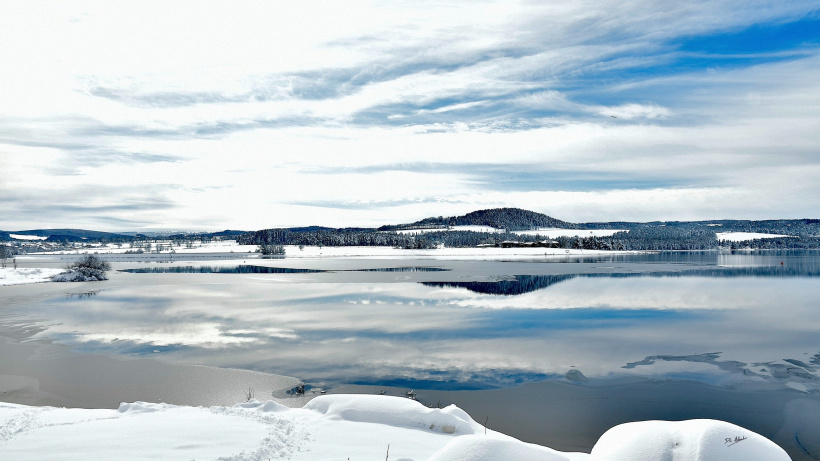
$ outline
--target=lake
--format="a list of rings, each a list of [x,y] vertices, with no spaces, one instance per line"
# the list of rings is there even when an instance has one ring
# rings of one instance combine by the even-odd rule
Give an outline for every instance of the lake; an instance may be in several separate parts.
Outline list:
[[[349,385],[411,389],[443,399],[439,391],[480,391],[518,389],[548,383],[600,393],[608,384],[673,382],[689,384],[670,399],[692,394],[693,385],[769,397],[778,412],[795,398],[808,398],[816,403],[820,387],[820,253],[813,251],[748,253],[687,252],[497,261],[453,261],[414,259],[285,259],[245,262],[116,263],[109,282],[65,285],[65,292],[7,305],[0,316],[0,328],[17,331],[21,342],[55,343],[71,349],[73,354],[103,354],[118,357],[149,357],[172,363],[197,364],[294,376],[322,389],[350,389]],[[758,423],[774,433],[779,422]]]
[[[3,324],[39,327],[30,339],[46,339],[83,352],[156,357],[173,362],[202,364],[290,375],[324,387],[345,383],[388,385],[435,389],[489,389],[565,377],[568,371],[581,378],[633,375],[687,378],[711,383],[776,382],[802,390],[817,389],[815,373],[820,364],[820,259],[816,252],[747,253],[729,254],[694,252],[528,261],[320,261],[299,261],[299,267],[289,267],[287,259],[253,265],[172,265],[146,264],[114,273],[110,282],[86,285],[91,291],[13,307],[4,311]]]

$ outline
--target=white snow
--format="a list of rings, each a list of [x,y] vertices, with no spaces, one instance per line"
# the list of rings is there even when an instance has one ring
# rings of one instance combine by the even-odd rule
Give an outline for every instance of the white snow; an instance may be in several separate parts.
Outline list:
[[[505,229],[500,229],[489,226],[477,225],[463,225],[461,226],[456,226],[437,228],[418,228],[397,230],[396,232],[400,234],[420,234],[433,232],[450,231],[467,231],[487,233],[504,233]]]
[[[11,234],[8,235],[13,239],[18,240],[46,240],[48,237],[35,236],[31,235]]]
[[[186,244],[178,245],[173,245],[171,240],[156,240],[151,242],[151,252],[146,252],[142,254],[156,254],[154,252],[159,245],[163,248],[161,254],[169,254],[172,249],[176,254],[205,253],[255,253],[258,249],[258,245],[238,245],[235,240],[216,240],[208,242],[195,241],[191,243],[191,248],[188,248]],[[48,252],[41,252],[37,254],[75,254],[89,252],[87,253],[110,254],[122,254],[128,252],[133,252],[139,250],[140,246],[120,245],[110,243],[108,244],[92,244],[77,249]]]
[[[283,459],[302,460],[390,459],[395,460],[476,461],[534,459],[545,460],[634,461],[666,459],[679,461],[702,460],[786,461],[790,458],[781,448],[758,434],[725,422],[710,420],[695,420],[675,422],[647,421],[616,426],[603,435],[590,454],[560,452],[546,447],[525,443],[483,427],[462,410],[452,405],[443,409],[430,409],[416,401],[397,397],[369,395],[328,395],[315,398],[302,408],[289,408],[274,402],[252,401],[230,407],[191,407],[139,402],[121,404],[118,410],[36,407],[0,402],[0,451],[3,459],[30,460],[116,459],[251,460]]]
[[[722,232],[720,233],[716,233],[718,240],[725,240],[738,242],[739,241],[746,241],[756,239],[776,238],[785,237],[791,237],[787,235],[777,234],[756,233],[750,232]]]
[[[328,247],[306,246],[301,250],[296,246],[285,246],[286,258],[339,258],[343,257],[352,258],[406,257],[435,259],[440,258],[464,260],[492,259],[505,258],[529,258],[551,256],[563,256],[631,253],[600,250],[584,250],[549,248],[499,248],[495,247],[467,248],[442,248],[418,250],[398,249],[390,247],[360,246],[336,247]]]
[[[624,229],[582,229],[544,228],[534,230],[518,231],[513,232],[516,234],[525,235],[539,235],[546,238],[554,238],[563,236],[570,237],[578,236],[583,237],[605,237],[613,235],[614,233],[628,231]]]
[[[64,271],[63,269],[49,268],[8,268],[0,268],[0,286],[5,285],[15,285],[33,283],[50,282],[54,276]]]
[[[554,238],[562,236],[572,237],[577,236],[585,237],[590,236],[601,237],[610,236],[617,232],[627,231],[624,229],[585,229],[581,230],[577,229],[551,228],[540,228],[533,230],[512,231],[511,233],[521,235],[539,235],[545,238]],[[396,231],[402,234],[420,234],[432,232],[447,231],[468,231],[490,233],[504,233],[506,230],[485,226],[472,225],[474,226],[454,226],[447,228],[437,228],[429,229],[425,228],[413,229],[407,229]]]
[[[778,446],[761,435],[729,423],[712,420],[690,420],[677,422],[663,421],[645,421],[619,425],[605,432],[593,448],[590,459],[614,461],[623,460],[635,461],[680,460],[717,461],[729,460],[762,461],[790,460],[787,454]]]
[[[578,256],[646,253],[642,251],[614,251],[573,249],[512,247],[510,248],[484,247],[452,248],[441,247],[433,249],[403,249],[384,246],[355,246],[333,247],[305,246],[301,249],[295,245],[285,245],[286,259],[314,258],[318,259],[329,258],[404,258],[468,260],[507,259],[526,259],[565,256]],[[260,253],[256,253],[257,245],[218,246],[209,251],[204,248],[177,252],[172,254],[166,251],[159,253],[123,254],[126,249],[101,249],[87,254],[97,254],[109,261],[154,260],[168,261],[245,259],[262,257]],[[84,257],[85,252],[65,251],[63,252],[50,252],[34,253],[24,256],[30,260],[51,255]]]

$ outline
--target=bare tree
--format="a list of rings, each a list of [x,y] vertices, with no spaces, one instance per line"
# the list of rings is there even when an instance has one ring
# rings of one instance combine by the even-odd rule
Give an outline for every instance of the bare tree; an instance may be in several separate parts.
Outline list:
[[[2,244],[0,247],[0,263],[3,269],[5,268],[7,263],[7,259],[13,255],[13,250],[10,245]],[[16,267],[16,261],[15,264]]]

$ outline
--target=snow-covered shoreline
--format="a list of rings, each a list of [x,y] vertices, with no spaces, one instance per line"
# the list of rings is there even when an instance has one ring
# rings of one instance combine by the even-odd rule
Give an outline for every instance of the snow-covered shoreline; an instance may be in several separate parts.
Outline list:
[[[673,458],[680,461],[712,459],[754,461],[785,461],[791,459],[780,447],[759,434],[732,424],[716,420],[647,421],[617,425],[602,436],[590,453],[564,452],[525,442],[486,428],[458,407],[430,408],[410,399],[375,395],[334,395],[317,397],[301,408],[289,408],[272,401],[262,402],[254,400],[228,407],[191,407],[139,402],[121,404],[117,410],[40,407],[0,403],[0,451],[6,459],[26,460],[110,459],[127,460],[156,459],[200,459],[257,460],[278,459],[311,460],[382,459],[453,461],[475,461],[536,459],[548,461],[588,460],[593,461],[644,461]]]
[[[64,271],[63,269],[31,267],[21,268],[0,268],[0,286],[7,285],[15,285],[35,283],[41,283],[50,282],[54,276]]]
[[[624,251],[526,247],[461,247],[457,248],[443,247],[432,249],[406,249],[383,246],[307,246],[285,245],[285,257],[290,259],[303,258],[372,258],[389,257],[393,258],[474,259],[489,259],[526,257],[607,255],[648,253],[644,251]],[[89,249],[85,251],[62,251],[35,253],[18,256],[21,260],[31,260],[56,256],[78,258],[91,253],[104,258],[118,257],[135,260],[146,259],[157,259],[182,261],[188,259],[201,259],[206,258],[223,259],[227,257],[233,257],[237,259],[262,257],[256,252],[257,246],[241,245],[225,245],[221,246],[205,246],[193,249],[157,252],[127,253],[128,249],[118,248],[109,248]]]

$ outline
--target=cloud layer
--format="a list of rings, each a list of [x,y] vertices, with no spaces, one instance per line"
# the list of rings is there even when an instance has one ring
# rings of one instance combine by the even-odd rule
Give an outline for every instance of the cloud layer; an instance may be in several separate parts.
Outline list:
[[[734,2],[709,1],[670,5],[646,1],[543,3],[486,1],[472,4],[437,2],[301,2],[297,4],[181,2],[144,2],[128,5],[93,2],[3,4],[0,8],[0,53],[5,64],[0,80],[0,229],[44,227],[90,227],[105,230],[258,228],[295,225],[378,225],[497,206],[521,206],[571,221],[815,217],[820,206],[820,141],[815,132],[820,123],[820,38],[820,4],[813,2],[752,2],[739,11]]]

